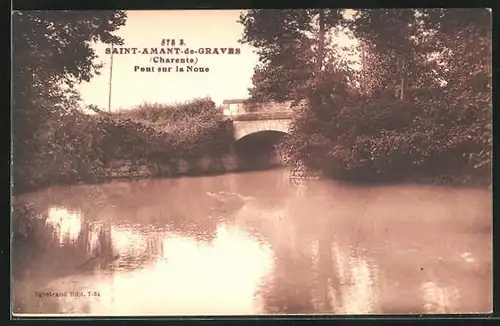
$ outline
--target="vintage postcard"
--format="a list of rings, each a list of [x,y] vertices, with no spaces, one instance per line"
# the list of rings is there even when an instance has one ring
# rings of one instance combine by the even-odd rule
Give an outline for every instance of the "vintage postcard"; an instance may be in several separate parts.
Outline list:
[[[492,109],[491,11],[487,9],[299,9],[107,11],[12,11],[13,64],[12,267],[12,316],[144,316],[293,315],[309,314],[352,315],[487,313],[492,312],[492,205],[491,182]]]

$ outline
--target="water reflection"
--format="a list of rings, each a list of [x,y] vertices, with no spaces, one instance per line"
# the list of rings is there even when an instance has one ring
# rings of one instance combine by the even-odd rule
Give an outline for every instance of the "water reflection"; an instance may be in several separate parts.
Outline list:
[[[96,256],[99,252],[100,245],[99,241],[100,239],[99,235],[101,234],[102,230],[102,225],[94,223],[88,223],[87,226],[88,235],[87,236],[87,250],[86,250],[88,258]]]
[[[140,270],[133,262],[127,261],[128,268],[113,275],[113,266],[96,270],[91,274],[83,273],[52,281],[46,287],[55,292],[66,291],[70,288],[76,291],[85,291],[96,288],[100,293],[100,298],[74,298],[58,300],[59,307],[57,312],[82,312],[82,302],[88,304],[88,309],[93,313],[118,314],[251,314],[261,310],[259,302],[255,297],[260,281],[272,267],[273,263],[271,249],[252,239],[250,235],[237,227],[223,224],[217,230],[215,240],[211,243],[201,242],[186,236],[180,236],[166,231],[159,238],[159,245],[156,249],[148,245],[148,240],[138,232],[131,229],[112,232],[112,245],[119,253],[123,264],[124,256],[137,257],[147,254],[155,258],[142,265]],[[156,251],[156,256],[151,250]]]
[[[458,290],[454,288],[449,288],[440,286],[439,284],[433,281],[429,281],[422,283],[421,288],[422,294],[425,302],[424,307],[427,313],[441,314],[448,313],[453,313],[454,309],[454,302],[458,299],[459,295]]]
[[[47,214],[48,216],[45,223],[53,229],[54,236],[58,241],[60,245],[67,243],[75,242],[79,236],[81,231],[81,226],[82,222],[81,217],[81,213],[78,211],[69,211],[68,209],[61,207],[50,207]]]
[[[345,298],[343,302],[343,306],[340,312],[347,314],[365,314],[376,313],[380,311],[378,305],[377,307],[379,294],[377,286],[378,282],[377,275],[377,266],[374,264],[370,264],[364,259],[357,257],[351,257],[349,264],[349,271],[350,277],[347,281],[347,287],[345,290]]]
[[[23,196],[19,200],[32,204],[45,219],[34,219],[28,237],[13,244],[14,310],[18,313],[85,313],[113,315],[140,314],[193,314],[324,313],[335,314],[485,312],[491,307],[491,204],[488,193],[480,190],[409,186],[387,187],[359,187],[319,181],[296,188],[290,186],[281,171],[265,171],[213,177],[147,180],[96,185],[53,188]],[[34,298],[33,291],[95,291],[100,293],[99,297]],[[255,198],[232,205],[229,198],[213,200],[231,193],[234,198]]]

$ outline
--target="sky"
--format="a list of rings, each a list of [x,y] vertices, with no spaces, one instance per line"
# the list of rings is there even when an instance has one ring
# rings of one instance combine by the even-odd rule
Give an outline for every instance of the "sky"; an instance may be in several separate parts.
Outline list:
[[[161,103],[170,104],[188,101],[198,97],[210,97],[218,106],[226,99],[249,98],[248,88],[252,86],[251,80],[255,66],[258,62],[258,57],[251,46],[237,42],[243,35],[243,26],[238,21],[241,10],[166,10],[164,11],[127,11],[126,25],[120,28],[116,34],[124,39],[124,45],[118,46],[116,50],[120,48],[136,48],[142,52],[144,48],[162,48],[162,40],[173,39],[178,43],[173,47],[188,48],[198,51],[199,48],[240,48],[240,54],[195,54],[191,55],[153,54],[113,54],[111,110],[128,109],[143,103]],[[100,75],[96,76],[89,82],[78,85],[84,105],[93,104],[108,110],[111,55],[106,53],[107,44],[93,44],[99,61],[104,64]],[[153,63],[154,57],[169,58],[192,58],[197,61],[195,65],[187,63]],[[187,66],[208,68],[209,72],[187,72]],[[157,72],[158,67],[171,67],[170,72]],[[136,67],[153,70],[148,72],[134,71]],[[176,72],[176,66],[183,67],[185,72]],[[185,46],[179,46],[179,39],[184,39]],[[164,48],[170,47],[164,44]]]

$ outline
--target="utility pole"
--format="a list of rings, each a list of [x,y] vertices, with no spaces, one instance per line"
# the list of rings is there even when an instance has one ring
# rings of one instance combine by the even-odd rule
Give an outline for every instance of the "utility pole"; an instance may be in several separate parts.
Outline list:
[[[365,78],[366,70],[365,72],[366,66],[366,64],[365,59],[366,61],[365,54],[365,46],[362,40],[361,42],[361,48],[362,54],[361,52],[362,58],[361,56],[362,66],[362,79],[361,88],[362,94],[365,94]]]
[[[113,57],[114,43],[111,43],[111,54],[110,69],[109,88],[108,108],[108,112],[111,113],[111,107],[112,89],[112,81],[113,63]]]

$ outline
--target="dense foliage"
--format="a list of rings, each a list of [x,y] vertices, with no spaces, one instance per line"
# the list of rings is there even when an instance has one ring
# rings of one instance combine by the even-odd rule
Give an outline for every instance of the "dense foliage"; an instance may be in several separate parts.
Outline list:
[[[15,179],[15,186],[29,189],[33,187],[45,186],[54,183],[92,182],[108,178],[112,176],[116,166],[128,165],[130,173],[142,166],[147,166],[152,174],[164,173],[161,167],[167,166],[171,173],[175,169],[179,159],[195,159],[207,154],[214,155],[223,154],[229,151],[232,140],[232,133],[227,124],[220,118],[221,111],[210,99],[197,99],[190,102],[174,106],[147,104],[123,112],[108,114],[95,107],[90,108],[100,113],[93,115],[84,114],[78,110],[74,110],[51,124],[50,129],[45,130],[43,143],[31,156],[31,168],[28,173]]]
[[[198,157],[202,155],[221,155],[227,153],[230,147],[232,139],[230,125],[225,122],[222,116],[222,108],[216,106],[214,102],[208,98],[203,99],[197,99],[182,104],[174,105],[146,104],[131,110],[123,111],[116,114],[116,117],[120,119],[130,119],[156,130],[157,136],[160,140],[158,144],[151,143],[149,151],[154,154],[156,147],[160,153],[165,153],[167,148],[170,156],[179,158],[192,157]]]
[[[254,86],[251,91],[255,100],[294,100],[297,104],[291,135],[283,143],[287,161],[294,169],[301,168],[333,177],[355,180],[388,180],[489,181],[491,163],[491,13],[485,9],[368,9],[349,12],[323,10],[291,10],[288,14],[265,10],[250,10],[239,19],[245,28],[243,41],[257,47],[262,62],[254,74]],[[363,69],[356,71],[351,69],[339,44],[331,36],[342,29],[360,42],[359,52],[364,52]],[[279,28],[280,43],[276,37],[275,28]]]
[[[97,73],[102,64],[96,60],[96,55],[90,42],[98,42],[122,44],[123,40],[112,34],[125,24],[126,16],[124,11],[15,11],[12,15],[13,37],[12,78],[13,82],[12,97],[13,157],[13,172],[15,191],[38,183],[42,180],[48,181],[44,171],[49,168],[53,170],[69,166],[63,162],[53,165],[54,157],[54,145],[49,143],[56,137],[63,144],[61,132],[55,132],[56,129],[66,128],[72,133],[71,123],[80,124],[81,115],[75,112],[79,98],[73,87],[76,82],[89,81],[92,76]],[[56,151],[77,154],[72,151],[72,144],[65,143]]]

